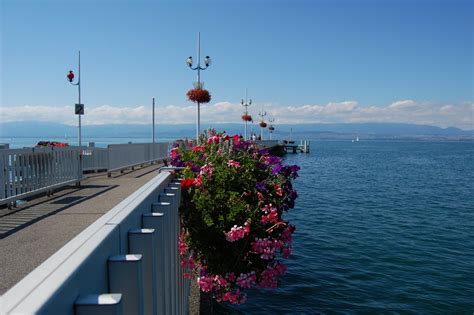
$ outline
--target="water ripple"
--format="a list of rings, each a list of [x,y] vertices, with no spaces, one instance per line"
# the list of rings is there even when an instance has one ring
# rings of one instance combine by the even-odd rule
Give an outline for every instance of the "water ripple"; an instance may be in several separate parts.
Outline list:
[[[288,261],[288,272],[283,278],[279,290],[250,290],[247,304],[236,307],[224,307],[221,311],[225,313],[248,314],[309,314],[332,313],[343,314],[364,313],[405,314],[450,313],[473,314],[474,307],[474,143],[359,142],[355,145],[349,142],[314,142],[311,155],[287,155],[286,163],[301,165],[300,178],[294,183],[299,195],[296,208],[288,213],[287,218],[297,226],[294,238],[294,254]]]

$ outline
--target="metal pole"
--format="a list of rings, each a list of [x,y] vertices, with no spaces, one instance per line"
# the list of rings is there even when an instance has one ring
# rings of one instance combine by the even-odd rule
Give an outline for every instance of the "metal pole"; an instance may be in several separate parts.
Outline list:
[[[200,89],[201,88],[200,79],[200,69],[201,71],[200,62],[200,32],[198,32],[198,56],[197,75],[197,81],[198,87],[196,88]],[[200,104],[201,103],[197,102],[197,121],[196,136],[196,140],[197,144],[201,144],[199,143],[200,127]]]
[[[80,50],[78,56],[79,56],[78,73],[78,98],[79,102],[77,103],[81,104],[81,67]],[[81,137],[81,115],[78,115],[78,142],[80,148],[82,144]]]
[[[246,111],[245,112],[247,116],[248,114],[248,105],[247,101],[248,95],[248,90],[246,87],[246,96],[245,107]],[[245,140],[248,140],[247,135],[247,123],[248,123],[246,119],[245,122]]]
[[[152,143],[155,144],[155,99],[153,96],[152,105]]]

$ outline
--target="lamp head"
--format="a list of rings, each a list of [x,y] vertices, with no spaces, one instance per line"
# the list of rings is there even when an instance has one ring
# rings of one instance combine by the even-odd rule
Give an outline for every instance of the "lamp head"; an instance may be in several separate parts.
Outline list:
[[[186,61],[189,67],[192,67],[193,62],[192,57],[193,56],[189,56]]]
[[[211,65],[211,60],[210,56],[206,56],[204,62],[205,62],[205,66],[207,67]]]
[[[71,69],[67,75],[67,78],[69,82],[72,82],[74,78],[74,74],[72,70]]]

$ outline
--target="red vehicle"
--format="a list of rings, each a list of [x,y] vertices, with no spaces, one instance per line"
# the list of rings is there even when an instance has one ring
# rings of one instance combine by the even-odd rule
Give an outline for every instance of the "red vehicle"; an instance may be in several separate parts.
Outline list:
[[[59,142],[55,141],[39,141],[36,146],[37,147],[69,147],[68,143]]]

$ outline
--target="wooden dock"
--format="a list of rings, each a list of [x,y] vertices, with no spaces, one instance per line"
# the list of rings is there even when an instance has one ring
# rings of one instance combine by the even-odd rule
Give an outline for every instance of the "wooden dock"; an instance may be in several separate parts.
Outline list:
[[[297,152],[306,153],[310,153],[310,141],[306,140],[301,140],[300,144],[296,144],[292,141],[285,141],[287,140],[283,141],[282,145],[287,153],[289,152],[294,153],[299,153]]]

